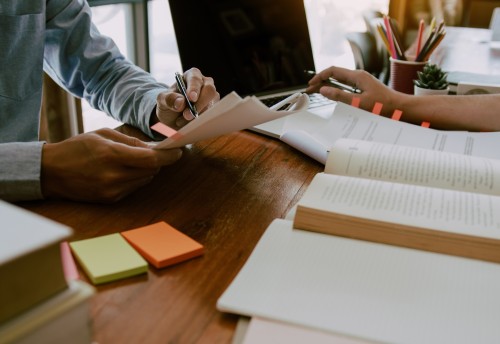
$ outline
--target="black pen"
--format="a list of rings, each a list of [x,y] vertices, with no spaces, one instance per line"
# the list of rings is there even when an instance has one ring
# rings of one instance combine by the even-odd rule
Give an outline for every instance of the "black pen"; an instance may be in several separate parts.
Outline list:
[[[191,113],[195,118],[198,117],[198,112],[195,105],[191,102],[188,98],[187,92],[183,77],[180,73],[176,72],[175,74],[176,84],[177,82],[177,87],[184,97],[187,103],[187,105]]]
[[[356,87],[354,87],[344,84],[333,78],[329,77],[328,79],[324,80],[322,80],[322,82],[333,87],[352,93],[361,94],[362,92],[361,90]],[[305,70],[304,72],[312,77],[316,75],[316,72],[309,70]]]

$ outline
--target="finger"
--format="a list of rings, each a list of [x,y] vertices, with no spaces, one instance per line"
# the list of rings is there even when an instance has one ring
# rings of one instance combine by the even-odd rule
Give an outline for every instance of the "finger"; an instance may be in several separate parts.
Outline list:
[[[213,78],[208,77],[204,77],[204,82],[199,99],[197,103],[198,108],[204,111],[212,106],[220,100],[220,95],[217,91]]]
[[[107,128],[103,128],[95,131],[94,133],[105,139],[107,139],[117,143],[121,143],[133,147],[140,147],[144,148],[149,146],[146,143],[134,137],[129,136],[112,129]]]
[[[104,138],[108,139],[106,147],[99,147],[99,151],[106,156],[106,159],[112,160],[117,164],[122,164],[123,166],[127,166],[145,168],[157,168],[163,166],[172,164],[178,160],[179,160],[182,155],[182,149],[156,150],[149,147],[146,143],[141,141],[136,138],[128,136],[113,130],[108,129],[106,130],[99,130],[99,132],[105,134]]]
[[[155,169],[164,166],[171,165],[180,159],[182,155],[182,149],[162,149],[140,148],[132,148],[124,146],[117,150],[117,158],[121,160],[124,166],[146,169]]]
[[[174,92],[162,92],[157,97],[157,101],[156,114],[159,120],[163,123],[169,126],[175,127],[175,124],[179,116],[179,112],[185,111],[186,103],[184,97],[180,93]]]
[[[321,72],[317,75],[323,80],[327,80],[330,76],[337,80],[352,86],[358,85],[358,79],[359,75],[358,71],[355,71],[339,67],[332,66]]]
[[[351,104],[354,95],[353,94],[333,87],[325,86],[320,88],[320,93],[324,96],[328,98],[333,100],[343,102],[341,103]]]
[[[184,73],[184,78],[186,83],[187,91],[187,96],[189,100],[196,103],[197,102],[203,86],[204,84],[203,76],[199,69],[195,68],[192,68]]]
[[[184,98],[182,94],[175,92],[171,91],[169,92],[163,92],[158,94],[157,99],[157,108],[161,111],[171,111],[180,112],[185,106],[185,102]]]

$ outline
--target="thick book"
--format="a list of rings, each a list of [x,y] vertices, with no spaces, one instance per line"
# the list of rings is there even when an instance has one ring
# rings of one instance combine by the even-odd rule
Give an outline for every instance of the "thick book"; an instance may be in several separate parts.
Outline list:
[[[338,139],[345,138],[370,141],[457,153],[466,155],[479,156],[496,159],[500,159],[500,150],[496,148],[500,143],[500,132],[474,132],[438,130],[404,122],[405,114],[402,112],[402,121],[382,116],[339,102],[331,113],[320,116],[306,112],[287,116],[280,139],[284,142],[321,163],[325,165],[330,149]]]
[[[217,308],[222,311],[283,322],[354,339],[378,343],[421,344],[500,343],[500,265],[495,263],[341,237],[308,231],[294,229],[291,221],[277,219],[270,224],[240,271],[217,301]],[[313,340],[303,343],[317,343]]]
[[[0,324],[18,315],[63,290],[67,288],[61,257],[60,243],[69,237],[72,233],[70,228],[6,202],[0,201],[0,219],[2,219],[0,249]]]
[[[32,344],[30,343],[63,344],[69,343],[76,344],[88,344],[92,343],[93,336],[92,329],[92,322],[90,316],[90,307],[89,300],[95,291],[91,286],[84,282],[77,280],[69,282],[68,287],[54,296],[39,304],[18,316],[0,325],[0,344]]]
[[[500,263],[500,200],[500,160],[490,159],[402,146],[384,144],[358,140],[339,140],[331,149],[324,173],[317,174],[298,203],[293,226],[300,229],[448,254]]]

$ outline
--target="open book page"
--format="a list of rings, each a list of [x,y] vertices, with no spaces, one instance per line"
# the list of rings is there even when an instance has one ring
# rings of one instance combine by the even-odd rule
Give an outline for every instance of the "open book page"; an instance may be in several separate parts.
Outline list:
[[[255,97],[246,97],[243,99],[233,92],[226,96],[212,107],[195,119],[163,141],[155,145],[155,149],[163,149],[181,147],[199,141],[215,137],[251,127],[259,124],[292,114],[307,107],[308,103],[308,97],[304,94],[295,94],[280,102],[279,104],[286,104],[290,101],[290,107],[286,110],[274,110],[269,108],[261,102]],[[157,125],[161,127],[166,125],[158,122],[153,128]]]
[[[500,195],[500,160],[491,159],[405,146],[349,139],[338,139],[330,151],[325,168],[325,173],[412,184],[474,192],[496,195]]]
[[[491,343],[500,342],[500,328],[497,323],[500,316],[500,264],[496,264],[450,256],[293,229],[290,221],[276,220],[271,223],[242,269],[217,302],[217,308],[223,311],[251,316],[258,316],[376,342],[409,344],[414,343]]]
[[[500,197],[473,193],[375,180],[319,173],[314,178],[298,204],[294,224],[296,228],[315,230],[309,226],[326,227],[339,214],[351,217],[428,229],[432,229],[443,232],[500,240],[500,213],[496,210],[500,208]]]
[[[286,137],[285,142],[306,154],[311,151],[310,144],[316,144],[314,151],[322,151],[323,154],[315,154],[317,160],[322,163],[326,163],[327,153],[337,140],[341,138],[348,138],[422,148],[468,155],[500,159],[500,150],[495,148],[500,145],[500,133],[474,133],[462,131],[446,131],[431,129],[376,115],[371,113],[339,102],[330,117],[316,118],[308,126],[304,126],[304,122],[296,117],[287,117],[282,136]],[[299,132],[301,136],[308,136],[313,139],[307,140],[302,138],[295,140],[289,137],[295,135]]]

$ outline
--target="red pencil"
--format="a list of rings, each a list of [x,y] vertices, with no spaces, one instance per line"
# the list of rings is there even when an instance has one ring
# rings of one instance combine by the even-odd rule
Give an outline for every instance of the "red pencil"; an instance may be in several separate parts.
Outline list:
[[[388,16],[386,15],[384,15],[383,20],[384,18],[384,23],[386,27],[386,31],[389,43],[389,45],[391,49],[391,55],[393,59],[397,59],[397,56],[394,43],[392,31],[390,26]]]
[[[416,55],[417,57],[420,52],[421,48],[422,38],[424,30],[424,21],[425,20],[421,19],[419,25],[417,40],[417,48],[415,56]]]

